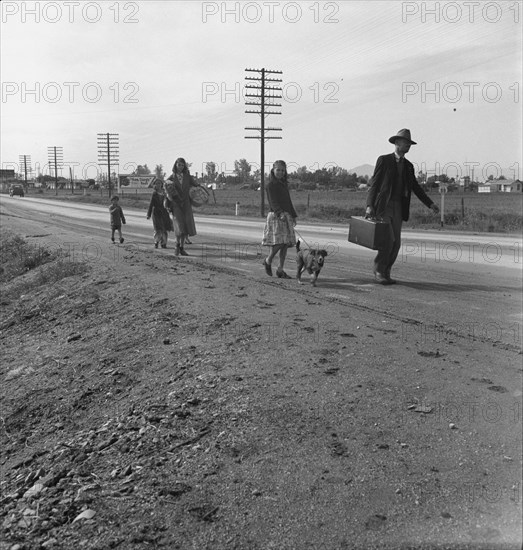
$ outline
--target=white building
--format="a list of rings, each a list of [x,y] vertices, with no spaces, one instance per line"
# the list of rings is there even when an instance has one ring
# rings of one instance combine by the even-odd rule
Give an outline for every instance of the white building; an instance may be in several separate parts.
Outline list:
[[[478,186],[478,193],[510,192],[522,192],[523,185],[520,180],[489,180],[484,183]]]

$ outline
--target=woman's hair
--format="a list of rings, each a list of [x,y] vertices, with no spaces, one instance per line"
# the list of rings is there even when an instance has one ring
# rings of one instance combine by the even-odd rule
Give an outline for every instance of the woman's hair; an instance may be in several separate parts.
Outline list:
[[[273,168],[271,169],[270,176],[270,181],[283,181],[284,183],[288,183],[288,178],[287,167],[285,161],[281,160],[278,160],[273,163]],[[278,180],[275,175],[274,170],[276,166],[283,166],[284,170],[284,175],[283,180]]]
[[[182,173],[189,173],[187,163],[184,158],[178,157],[180,158],[177,158],[173,166],[173,173],[176,173],[177,171],[177,170],[176,166],[179,161],[184,163],[184,168],[182,171]]]

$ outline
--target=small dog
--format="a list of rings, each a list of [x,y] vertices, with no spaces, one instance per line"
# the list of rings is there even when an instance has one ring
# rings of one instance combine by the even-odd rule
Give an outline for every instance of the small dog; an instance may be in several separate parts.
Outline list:
[[[296,245],[297,257],[296,255],[297,269],[297,279],[300,285],[302,284],[301,277],[302,273],[305,271],[312,275],[311,280],[312,285],[316,287],[316,281],[324,264],[325,257],[328,255],[326,249],[308,249],[300,250],[300,240],[298,240]]]

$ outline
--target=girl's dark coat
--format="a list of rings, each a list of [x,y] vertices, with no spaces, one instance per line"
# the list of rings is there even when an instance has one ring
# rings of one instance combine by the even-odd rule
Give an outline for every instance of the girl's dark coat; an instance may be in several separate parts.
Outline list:
[[[173,231],[173,224],[168,211],[164,206],[164,202],[165,196],[154,190],[152,194],[151,199],[147,213],[147,218],[152,217],[154,230],[158,232],[164,232]]]

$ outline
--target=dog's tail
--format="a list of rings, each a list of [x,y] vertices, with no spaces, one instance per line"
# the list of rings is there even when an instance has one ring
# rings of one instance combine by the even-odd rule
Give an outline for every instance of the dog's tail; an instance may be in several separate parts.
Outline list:
[[[296,245],[296,251],[299,252],[300,250],[300,241],[298,238]]]

